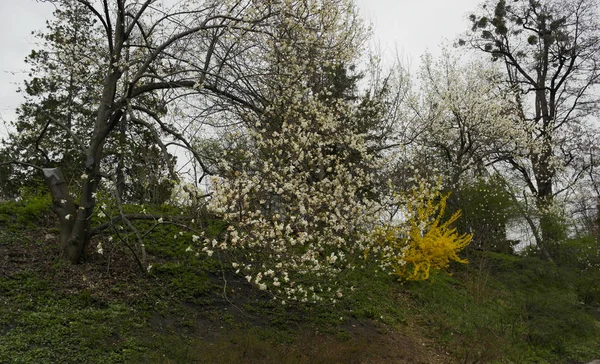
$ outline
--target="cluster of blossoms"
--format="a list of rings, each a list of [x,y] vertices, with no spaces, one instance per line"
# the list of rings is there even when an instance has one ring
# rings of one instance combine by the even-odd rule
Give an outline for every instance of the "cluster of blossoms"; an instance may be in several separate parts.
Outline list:
[[[351,6],[340,7],[341,3],[351,3],[341,0],[337,2],[285,2],[278,5],[285,8],[274,31],[281,36],[266,39],[265,61],[273,73],[265,93],[269,99],[269,107],[261,115],[245,116],[245,131],[235,134],[239,148],[228,148],[220,163],[221,176],[211,179],[212,196],[209,207],[230,225],[219,239],[203,239],[204,246],[199,249],[211,256],[215,251],[235,250],[233,268],[261,290],[267,290],[284,300],[306,302],[334,301],[343,296],[343,290],[333,281],[341,271],[354,268],[371,242],[366,232],[377,222],[378,204],[370,198],[368,192],[374,184],[377,161],[368,151],[365,136],[349,126],[356,114],[356,105],[343,97],[333,95],[333,91],[318,80],[334,78],[336,67],[342,67],[355,59],[358,46],[348,39],[358,39],[355,28],[349,27],[355,15]]]
[[[230,224],[223,239],[206,241],[205,251],[210,253],[214,249],[235,249],[244,253],[243,262],[233,264],[250,281],[262,289],[268,289],[291,300],[319,302],[327,292],[327,296],[340,297],[342,291],[318,285],[306,287],[297,281],[299,276],[334,276],[342,270],[351,267],[370,242],[364,231],[376,223],[378,206],[363,193],[373,182],[374,175],[361,165],[365,163],[376,163],[368,153],[362,136],[354,134],[344,126],[342,115],[348,115],[349,106],[341,104],[334,108],[324,106],[313,97],[305,97],[302,102],[292,106],[284,101],[285,108],[274,108],[267,120],[281,119],[280,125],[263,125],[263,121],[255,120],[249,134],[251,150],[230,151],[222,162],[223,177],[212,179],[213,196],[210,207]]]
[[[370,253],[376,256],[381,267],[396,275],[401,280],[428,280],[431,271],[448,269],[450,261],[467,263],[457,255],[463,249],[471,242],[472,234],[460,234],[451,226],[460,216],[460,211],[445,219],[446,200],[448,196],[441,193],[441,180],[436,187],[422,181],[407,194],[395,194],[389,203],[398,206],[399,216],[395,220],[377,227],[374,231],[373,238],[377,243]]]
[[[510,89],[501,88],[503,76],[498,70],[478,61],[469,61],[465,64],[465,60],[445,48],[441,57],[435,58],[428,54],[424,55],[418,77],[420,84],[420,94],[411,102],[418,122],[414,124],[418,144],[424,148],[426,154],[441,156],[432,162],[440,165],[445,174],[451,175],[447,182],[457,183],[461,174],[470,169],[477,168],[484,162],[500,154],[518,154],[536,146],[534,142],[520,125],[518,114],[518,103]]]
[[[226,147],[220,163],[220,175],[212,178],[210,184],[212,192],[209,208],[227,222],[228,228],[217,238],[195,238],[194,250],[211,256],[218,252],[233,251],[231,266],[236,272],[258,288],[270,292],[284,301],[315,302],[334,302],[344,296],[346,288],[339,278],[341,273],[364,265],[364,259],[378,259],[381,254],[366,254],[372,252],[399,256],[403,254],[389,241],[391,247],[382,246],[372,233],[381,223],[382,207],[375,172],[383,170],[384,161],[369,148],[368,130],[359,128],[360,108],[331,81],[340,76],[336,72],[356,59],[358,47],[348,39],[360,39],[356,28],[349,29],[347,25],[353,18],[352,10],[330,2],[310,1],[301,4],[291,1],[281,5],[288,6],[277,30],[283,35],[264,41],[270,51],[265,51],[265,61],[273,71],[263,92],[268,97],[269,105],[263,113],[243,116],[245,129],[233,131],[228,139],[233,147]],[[392,268],[388,259],[379,259],[383,269]],[[424,231],[430,222],[426,218],[417,222]],[[410,224],[405,224],[406,236],[410,235]],[[297,24],[291,19],[301,19],[304,24]],[[321,14],[311,18],[305,14]],[[298,13],[296,18],[288,15]]]

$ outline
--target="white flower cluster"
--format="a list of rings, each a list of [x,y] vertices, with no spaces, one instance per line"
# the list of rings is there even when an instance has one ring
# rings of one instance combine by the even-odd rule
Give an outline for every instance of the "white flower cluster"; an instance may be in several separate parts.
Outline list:
[[[250,282],[262,290],[267,290],[287,301],[316,302],[338,299],[343,296],[342,288],[334,280],[342,270],[354,268],[370,244],[367,233],[378,220],[378,206],[369,196],[378,162],[367,150],[365,136],[354,131],[348,124],[356,111],[356,106],[349,101],[333,97],[331,89],[315,86],[313,79],[331,76],[324,64],[344,65],[355,55],[357,47],[344,41],[351,38],[342,24],[349,15],[336,6],[334,12],[322,2],[307,1],[311,12],[322,16],[298,17],[306,22],[327,22],[297,26],[289,15],[280,21],[297,39],[279,39],[268,45],[274,49],[267,60],[277,67],[277,73],[271,78],[270,105],[263,115],[248,118],[244,148],[226,151],[221,163],[222,176],[211,179],[213,193],[209,207],[230,224],[223,237],[218,240],[205,239],[202,250],[210,256],[216,250],[236,250],[238,259],[232,266]],[[290,1],[287,14],[308,10]],[[314,49],[323,50],[324,54],[311,55]]]
[[[497,70],[484,63],[477,61],[469,61],[465,65],[465,59],[444,48],[441,57],[435,58],[428,54],[422,57],[423,62],[418,74],[421,94],[412,101],[417,123],[410,127],[424,131],[417,140],[418,144],[434,155],[443,156],[436,159],[435,163],[441,163],[444,174],[456,179],[453,183],[458,182],[459,175],[500,155],[524,153],[527,149],[535,147],[529,132],[522,127],[518,112],[518,105],[511,90],[502,87],[502,74]]]
[[[246,262],[241,269],[248,280],[262,289],[268,289],[287,296],[288,300],[319,301],[325,287],[304,287],[296,281],[299,275],[332,276],[351,265],[354,258],[361,255],[368,243],[363,232],[374,224],[377,216],[377,204],[365,197],[362,190],[372,184],[373,175],[355,165],[349,155],[360,155],[362,160],[372,160],[365,150],[361,136],[350,133],[337,115],[345,111],[337,109],[334,113],[313,100],[277,111],[272,117],[281,117],[282,123],[271,130],[264,129],[260,122],[256,122],[256,130],[250,134],[256,150],[231,152],[228,156],[242,154],[244,168],[236,171],[226,157],[221,164],[227,175],[212,180],[213,196],[210,207],[231,224],[223,241],[206,241],[205,251],[212,255],[212,249],[236,249],[244,252]],[[336,289],[333,295],[342,296]]]

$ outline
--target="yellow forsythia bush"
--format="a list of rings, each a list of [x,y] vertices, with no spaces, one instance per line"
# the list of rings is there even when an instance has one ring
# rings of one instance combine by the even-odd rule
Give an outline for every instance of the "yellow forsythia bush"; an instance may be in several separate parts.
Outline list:
[[[451,225],[460,217],[460,211],[456,212],[447,220],[443,221],[448,195],[444,195],[439,191],[439,186],[432,191],[422,182],[419,187],[414,189],[410,194],[402,196],[405,204],[405,217],[402,221],[386,224],[375,229],[375,239],[377,243],[381,263],[384,267],[389,268],[402,280],[428,280],[431,270],[443,270],[447,269],[451,261],[467,263],[467,261],[458,257],[457,253],[467,246],[471,242],[472,234],[459,235]]]

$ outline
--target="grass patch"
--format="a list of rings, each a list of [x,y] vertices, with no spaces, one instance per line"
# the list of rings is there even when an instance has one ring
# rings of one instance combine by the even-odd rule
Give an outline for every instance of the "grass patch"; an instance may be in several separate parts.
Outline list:
[[[0,363],[80,363],[84,362],[111,363],[125,363],[132,353],[142,349],[136,339],[134,330],[143,327],[143,319],[133,308],[117,303],[104,304],[100,302],[95,302],[91,296],[84,294],[65,296],[53,293],[52,286],[31,272],[24,272],[13,276],[0,279],[0,294],[4,301],[0,308],[0,321],[2,325],[2,340],[0,340]]]
[[[49,194],[26,194],[22,200],[16,201],[12,201],[0,202],[0,229],[6,229],[10,231],[19,231],[24,228],[30,228],[38,226],[40,221],[49,216],[52,210],[52,202]]]
[[[59,248],[43,238],[50,230],[21,227],[0,230],[0,309],[0,362],[13,363],[284,363],[444,362],[479,363],[524,362],[557,363],[589,361],[600,356],[599,306],[592,275],[582,275],[579,268],[552,265],[535,258],[472,251],[469,265],[453,267],[455,275],[434,274],[429,282],[402,282],[368,264],[339,276],[345,296],[336,303],[306,305],[286,303],[254,288],[227,266],[223,270],[217,254],[211,257],[186,251],[192,239],[192,230],[183,233],[174,225],[143,221],[136,225],[151,230],[145,237],[148,258],[153,267],[147,275],[138,271],[125,247],[116,239],[111,242],[101,236],[106,255],[92,253],[85,265],[73,266],[56,260]],[[216,236],[226,226],[217,220],[206,220],[193,225],[193,230],[205,230],[208,236]]]
[[[471,259],[471,266],[460,271],[453,277],[438,274],[429,282],[416,282],[408,285],[411,298],[408,306],[418,327],[462,362],[468,363],[495,362],[544,362],[557,363],[587,361],[600,357],[600,332],[597,319],[580,303],[572,282],[576,281],[567,268],[562,268],[535,258],[519,257],[494,253],[483,253]]]

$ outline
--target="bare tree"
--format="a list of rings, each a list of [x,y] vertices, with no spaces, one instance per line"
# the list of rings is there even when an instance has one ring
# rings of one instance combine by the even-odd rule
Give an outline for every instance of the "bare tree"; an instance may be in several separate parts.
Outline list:
[[[176,125],[165,120],[168,106],[176,100],[193,95],[201,105],[204,100],[221,100],[230,107],[243,107],[252,112],[260,112],[263,106],[244,85],[244,79],[249,73],[241,67],[244,61],[237,59],[248,45],[243,42],[245,35],[259,32],[276,10],[277,2],[229,1],[181,1],[168,8],[156,1],[114,0],[61,0],[52,2],[59,6],[76,2],[95,18],[96,25],[88,30],[100,34],[100,53],[96,59],[88,59],[103,75],[92,127],[81,135],[60,120],[49,119],[48,123],[59,126],[82,153],[84,162],[81,168],[81,189],[76,194],[69,190],[60,168],[44,168],[43,173],[52,194],[54,209],[60,221],[61,231],[60,238],[63,258],[75,263],[81,262],[93,232],[90,221],[96,205],[96,194],[103,178],[114,179],[102,170],[107,158],[105,148],[108,137],[120,132],[119,127],[124,121],[145,129],[152,138],[155,145],[164,153],[166,160],[171,160],[167,151],[168,144],[175,144],[191,150],[204,175],[210,172],[203,163],[201,156],[194,152],[192,143]],[[6,161],[1,164],[16,163],[20,161]],[[76,203],[73,195],[80,196]]]
[[[596,0],[580,0],[570,1],[548,0],[544,1],[526,0],[508,2],[501,0],[484,3],[479,12],[470,16],[472,26],[467,39],[459,41],[491,56],[492,60],[503,62],[508,83],[514,92],[520,106],[521,128],[529,134],[528,147],[521,153],[506,156],[504,160],[517,172],[535,198],[537,207],[542,214],[539,221],[541,233],[538,244],[544,256],[551,260],[547,246],[554,242],[552,220],[547,212],[551,210],[556,196],[583,175],[582,170],[586,164],[577,163],[577,156],[581,156],[581,145],[577,142],[582,130],[590,126],[589,119],[592,110],[598,106],[598,99],[594,92],[600,80],[600,39],[598,15],[598,4]],[[569,168],[578,168],[569,180],[563,178]]]

